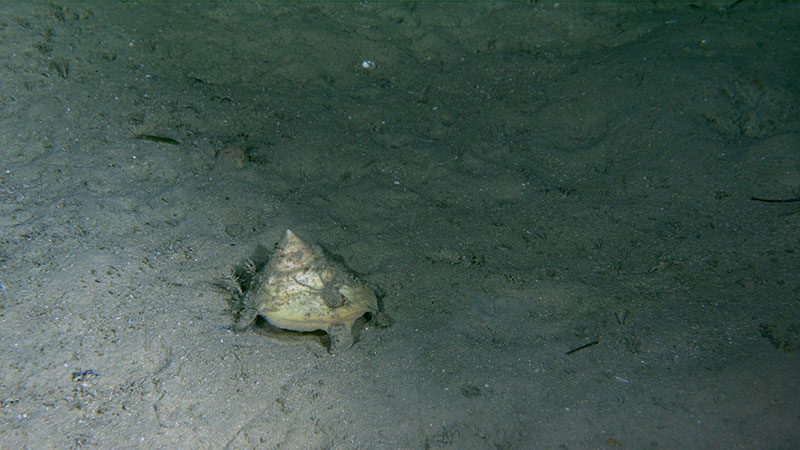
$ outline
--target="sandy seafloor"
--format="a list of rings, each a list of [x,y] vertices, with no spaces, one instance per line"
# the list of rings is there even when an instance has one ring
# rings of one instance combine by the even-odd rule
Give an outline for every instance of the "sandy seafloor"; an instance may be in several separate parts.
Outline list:
[[[535,4],[394,4],[100,3],[2,3],[0,16],[0,448],[526,449],[539,448],[796,448],[800,433],[800,202],[759,203],[749,198],[796,199],[800,196],[800,5],[735,3]],[[214,286],[233,266],[274,245],[286,228],[329,251],[378,291],[389,328],[366,323],[350,351],[330,354],[316,335],[277,341],[253,329],[234,333],[226,294]],[[174,139],[179,144],[134,138],[139,134]]]

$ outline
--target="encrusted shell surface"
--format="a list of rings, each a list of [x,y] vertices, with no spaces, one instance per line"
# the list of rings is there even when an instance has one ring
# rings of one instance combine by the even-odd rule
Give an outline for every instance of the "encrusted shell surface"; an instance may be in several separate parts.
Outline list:
[[[292,230],[287,230],[270,257],[266,271],[258,285],[253,298],[256,303],[258,313],[273,326],[287,330],[302,331],[324,330],[330,338],[331,351],[348,349],[353,344],[353,324],[367,313],[376,313],[378,309],[376,297],[371,289],[348,274],[343,267],[327,260],[319,248],[305,243]]]

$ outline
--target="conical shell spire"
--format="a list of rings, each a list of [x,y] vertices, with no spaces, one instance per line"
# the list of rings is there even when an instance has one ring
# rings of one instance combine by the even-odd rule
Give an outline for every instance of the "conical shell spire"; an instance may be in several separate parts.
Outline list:
[[[317,261],[317,255],[313,248],[304,242],[294,233],[288,228],[283,237],[277,244],[272,262],[273,264],[272,269],[283,272],[297,270],[305,266],[309,266],[314,265]]]

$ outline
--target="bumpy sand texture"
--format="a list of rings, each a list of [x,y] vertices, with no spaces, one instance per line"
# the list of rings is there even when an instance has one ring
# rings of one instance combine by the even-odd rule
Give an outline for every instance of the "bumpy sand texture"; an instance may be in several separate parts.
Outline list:
[[[800,440],[800,263],[798,203],[759,203],[749,198],[795,198],[800,181],[800,112],[797,44],[800,40],[800,3],[730,2],[395,2],[283,3],[253,2],[0,2],[0,448],[456,449],[577,448],[794,448]],[[292,343],[274,342],[256,326],[244,333],[232,328],[231,296],[214,287],[225,273],[249,257],[264,274],[270,251],[289,228],[323,250],[332,265],[343,263],[374,293],[393,326],[377,330],[380,320],[356,325],[359,341],[346,352],[327,353],[322,332],[283,333]],[[361,294],[299,276],[295,288],[323,300],[316,310],[344,308]],[[346,342],[348,320],[315,323]]]

